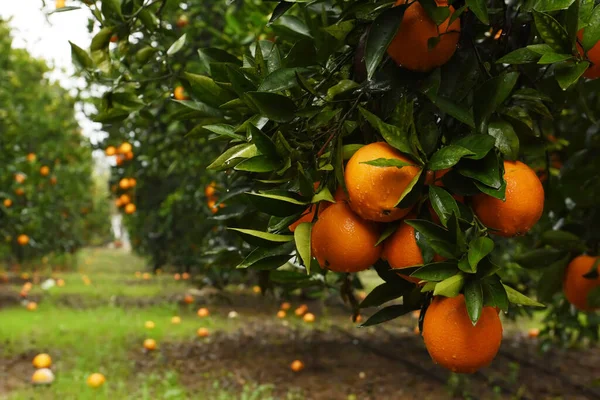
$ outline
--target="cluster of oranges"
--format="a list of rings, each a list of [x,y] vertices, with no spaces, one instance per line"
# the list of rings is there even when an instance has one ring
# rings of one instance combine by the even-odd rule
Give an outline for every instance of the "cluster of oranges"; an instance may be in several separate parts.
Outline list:
[[[205,187],[205,194],[207,201],[207,205],[212,213],[214,214],[218,212],[219,208],[224,208],[226,204],[222,203],[217,205],[218,200],[218,196],[216,195],[217,191],[217,184],[213,181]]]
[[[397,208],[396,204],[411,182],[423,171],[402,154],[385,142],[378,142],[361,147],[349,160],[345,169],[345,182],[348,195],[338,189],[333,204],[322,203],[309,209],[300,219],[306,221],[313,221],[315,211],[319,213],[311,234],[312,253],[321,266],[337,272],[359,272],[367,269],[381,258],[387,261],[392,269],[400,270],[423,264],[424,259],[415,237],[415,229],[403,221],[414,216],[412,208]],[[464,298],[461,294],[454,298],[435,298],[425,317],[424,339],[430,353],[436,362],[456,372],[473,372],[491,361],[498,349],[502,335],[502,328],[497,310],[486,306],[478,323],[474,326],[469,319]],[[469,203],[476,215],[492,234],[508,237],[525,234],[540,218],[543,210],[544,194],[542,184],[533,170],[522,162],[504,161],[504,178],[506,182],[506,199],[502,201],[486,194],[480,194],[467,198],[455,196],[458,201]],[[410,164],[401,168],[373,166],[365,163],[377,159],[390,159]],[[400,221],[395,231],[382,243],[378,244],[384,223]],[[449,170],[427,172],[428,185],[444,186],[440,179]],[[478,351],[477,356],[468,347],[479,343],[490,351]],[[457,337],[451,344],[443,345],[447,337]],[[444,356],[449,352],[453,353],[448,361]],[[407,279],[412,278],[399,274]],[[453,328],[456,332],[449,333]]]
[[[52,359],[50,355],[46,353],[40,353],[34,357],[32,364],[36,369],[31,378],[32,383],[39,385],[47,385],[52,383],[55,378],[51,369],[52,363]],[[100,387],[105,383],[106,379],[104,375],[100,373],[93,373],[86,378],[86,382],[89,387],[96,388]]]
[[[132,194],[130,190],[134,188],[137,184],[136,178],[129,178],[125,177],[120,180],[118,185],[120,189],[127,192],[121,194],[115,201],[115,204],[117,208],[123,207],[126,214],[131,214],[135,213],[136,209],[136,205],[132,201]]]
[[[308,306],[306,304],[302,304],[294,310],[294,314],[298,317],[302,318],[305,323],[312,323],[316,321],[316,317],[313,313],[309,312]],[[280,308],[276,315],[278,318],[282,319],[286,317],[288,312],[292,307],[289,302],[283,302],[280,306]]]
[[[118,148],[114,146],[108,146],[105,150],[105,155],[109,157],[116,156],[116,161],[117,167],[121,165],[126,161],[131,161],[134,157],[133,148],[131,144],[127,142],[123,142]]]

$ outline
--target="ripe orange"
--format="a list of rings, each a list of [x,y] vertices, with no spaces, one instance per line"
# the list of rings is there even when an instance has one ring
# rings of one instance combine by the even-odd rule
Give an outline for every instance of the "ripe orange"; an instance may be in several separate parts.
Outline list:
[[[186,272],[184,272],[181,276],[183,280],[189,280],[190,278],[190,274]]]
[[[51,366],[52,362],[51,358],[48,354],[44,353],[41,353],[34,357],[32,363],[35,368],[48,368]]]
[[[280,309],[286,311],[290,309],[291,308],[291,304],[289,302],[285,302],[281,304]]]
[[[291,364],[290,367],[293,372],[299,372],[304,369],[304,364],[302,361],[298,360],[294,360]]]
[[[436,296],[425,314],[423,326],[423,337],[427,350],[434,361],[445,368],[457,373],[473,373],[490,363],[496,355],[502,340],[502,325],[496,309],[488,306],[484,307],[477,323],[474,327],[467,312],[464,294],[451,298]]]
[[[355,319],[351,316],[351,320],[354,320],[352,321],[356,323],[360,323],[364,320],[363,319],[362,315],[358,314]]]
[[[134,187],[137,185],[137,182],[135,178],[129,178],[129,187],[133,188]]]
[[[24,234],[20,234],[17,238],[17,241],[19,245],[24,246],[28,244],[30,239],[29,238],[28,236]]]
[[[194,298],[193,296],[188,294],[184,296],[184,299],[183,299],[186,304],[192,304],[194,302]],[[178,275],[177,273],[176,275]]]
[[[399,65],[410,70],[425,72],[447,63],[455,52],[460,36],[461,24],[458,18],[449,25],[449,18],[438,27],[418,2],[413,2],[405,11],[400,28],[387,49],[388,54]],[[448,2],[444,0],[436,0],[437,6],[448,6]],[[430,41],[434,37],[439,42],[430,49]],[[408,0],[397,0],[396,5],[406,4]],[[451,14],[455,11],[453,7],[449,6]]]
[[[591,64],[583,74],[584,77],[591,79],[595,79],[600,77],[600,40],[592,48],[587,51],[587,57],[592,64]],[[579,40],[577,42],[577,47],[579,54],[584,55],[585,51],[579,43],[583,40],[583,33],[585,29],[578,30],[577,36]]]
[[[149,280],[151,277],[152,276],[148,273],[146,272],[142,274],[142,279],[147,280]]]
[[[108,146],[105,150],[105,155],[108,156],[113,156],[117,153],[117,149],[113,146]]]
[[[581,255],[573,259],[567,267],[563,282],[563,289],[567,300],[578,309],[584,311],[591,311],[597,309],[589,305],[588,298],[589,293],[600,285],[600,277],[593,279],[588,279],[583,276],[591,271],[592,267],[599,257],[594,257],[585,255]],[[600,265],[597,270],[600,274]]]
[[[35,311],[37,308],[37,303],[35,302],[29,302],[26,307],[28,311]]]
[[[131,214],[135,213],[136,209],[136,208],[135,204],[131,203],[130,203],[125,206],[125,213],[127,214]]]
[[[21,184],[25,181],[26,177],[24,174],[18,173],[16,173],[14,178],[17,183]]]
[[[118,149],[118,153],[123,154],[123,155],[127,153],[132,151],[132,149],[133,149],[131,144],[127,142],[123,142],[119,147]]]
[[[178,316],[173,316],[171,319],[171,323],[174,324],[180,324],[181,322],[181,318]]]
[[[25,190],[22,188],[19,188],[15,189],[15,194],[18,196],[23,196],[25,194]]]
[[[154,329],[155,327],[155,323],[152,321],[146,321],[144,325],[146,329]]]
[[[311,239],[312,253],[321,266],[337,272],[357,272],[369,268],[381,255],[382,246],[375,246],[379,236],[379,230],[375,223],[364,220],[355,214],[346,203],[336,203],[325,210],[314,225],[312,231]]]
[[[60,9],[65,7],[65,0],[55,0],[55,7],[56,9]]]
[[[181,275],[179,273],[175,273],[177,274],[174,274],[174,278],[175,280],[179,280],[181,279]]]
[[[189,98],[185,93],[185,89],[181,86],[177,86],[174,90],[174,98],[177,100],[188,100]]]
[[[114,43],[118,42],[119,38],[118,35],[114,34],[113,34],[110,39],[111,44],[112,43]]]
[[[31,380],[33,384],[39,385],[46,384],[51,384],[54,380],[55,379],[54,375],[50,369],[46,368],[40,368],[42,369],[37,369],[32,376]]]
[[[100,373],[93,373],[88,377],[86,381],[87,385],[93,388],[97,388],[101,386],[105,383],[106,379],[104,375]]]
[[[278,319],[279,318],[282,319],[286,317],[286,312],[283,310],[279,310],[276,315]]]
[[[308,323],[312,323],[314,322],[316,318],[314,314],[310,313],[306,313],[303,317],[303,321]]]
[[[504,178],[506,182],[506,199],[503,201],[482,193],[472,197],[472,209],[483,224],[492,229],[491,233],[501,236],[510,237],[525,234],[535,225],[542,215],[544,204],[544,189],[538,177],[530,167],[519,161],[504,161]]]
[[[211,185],[207,185],[205,188],[205,195],[207,198],[211,198],[215,195],[216,191],[215,187]]]
[[[122,200],[119,196],[119,198],[115,199],[115,205],[118,209],[119,208],[123,206]]]
[[[134,153],[131,151],[128,152],[123,155],[125,155],[125,159],[128,160],[132,160],[134,157]]]
[[[296,316],[303,316],[308,310],[308,306],[304,304],[296,308],[295,313]]]
[[[36,154],[34,153],[29,153],[27,156],[27,160],[30,162],[34,162],[36,159]]]
[[[293,223],[287,228],[293,233],[299,224],[307,222],[312,222],[315,216],[315,211],[318,210],[319,215],[327,208],[333,204],[335,204],[327,201],[322,201],[317,204],[319,205],[312,204],[308,207],[298,220]],[[345,192],[342,187],[338,187],[333,197],[336,202],[340,202],[347,201],[347,197]],[[315,189],[319,187],[320,182],[314,182]]]
[[[528,337],[531,338],[536,338],[538,337],[540,333],[540,329],[538,328],[530,328],[528,331]]]
[[[118,207],[129,204],[131,201],[130,195],[124,194],[120,196],[118,200],[119,204],[117,205]]]
[[[119,166],[123,164],[125,160],[125,156],[120,154],[116,156],[116,165]]]
[[[119,182],[119,187],[124,190],[128,189],[130,186],[130,182],[128,178],[122,178]]]
[[[152,351],[156,349],[157,348],[157,344],[155,340],[148,338],[150,339],[145,339],[143,343],[143,347],[147,350]]]
[[[50,171],[49,167],[47,166],[42,166],[40,169],[40,173],[42,176],[46,176],[49,175]]]
[[[349,203],[353,211],[365,219],[382,222],[388,222],[400,219],[409,213],[410,208],[402,209],[394,207],[411,181],[420,172],[420,168],[415,166],[408,166],[400,168],[392,167],[377,167],[362,163],[382,158],[411,162],[411,161],[385,142],[377,142],[361,147],[348,161],[345,171],[345,180],[349,197]]]
[[[396,231],[390,237],[386,239],[383,245],[382,258],[387,261],[392,269],[401,269],[411,267],[418,265],[423,265],[424,262],[421,250],[417,244],[415,236],[415,231],[413,227],[402,221]],[[417,283],[421,280],[398,273],[401,277],[412,282]]]
[[[3,204],[6,208],[8,208],[12,206],[12,200],[10,199],[4,199]]]
[[[260,286],[256,285],[252,287],[252,289],[254,293],[259,294],[260,294],[262,290],[261,290]]]
[[[197,314],[199,317],[203,318],[208,316],[209,315],[209,311],[208,309],[203,307],[203,308],[198,309]]]
[[[210,333],[208,329],[206,328],[199,328],[197,331],[197,336],[200,337],[205,338],[203,337],[208,337]]]

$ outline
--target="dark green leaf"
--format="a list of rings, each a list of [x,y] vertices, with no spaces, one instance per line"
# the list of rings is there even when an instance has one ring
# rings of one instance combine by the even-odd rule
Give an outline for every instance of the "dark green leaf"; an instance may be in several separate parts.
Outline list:
[[[207,169],[212,170],[222,170],[231,168],[236,165],[236,160],[249,158],[253,157],[257,155],[257,150],[254,144],[243,143],[232,147],[227,150],[208,166]]]
[[[516,83],[519,76],[517,72],[509,72],[488,80],[481,85],[475,92],[473,110],[476,127],[480,133],[487,133],[487,123],[489,118],[503,102],[507,99]]]
[[[534,19],[536,27],[540,35],[546,44],[550,46],[556,53],[569,53],[572,51],[571,44],[567,33],[563,26],[561,26],[559,22],[550,15],[545,13],[534,11]]]
[[[432,155],[429,162],[428,166],[429,170],[435,171],[440,170],[447,169],[455,165],[459,162],[461,158],[468,156],[475,155],[475,153],[470,150],[458,145],[449,145],[443,147]]]
[[[246,94],[252,101],[261,113],[263,115],[276,122],[287,122],[293,119],[296,108],[295,104],[289,97],[273,93],[265,92],[248,92]]]
[[[295,3],[296,2],[280,1],[277,5],[273,11],[269,20],[269,25],[271,24],[287,12]]]
[[[583,32],[582,45],[585,50],[588,51],[600,40],[600,6],[594,7],[594,9]]]
[[[454,145],[460,146],[469,150],[474,154],[471,155],[466,155],[465,158],[476,160],[484,158],[494,146],[495,140],[490,136],[486,134],[471,134],[473,135],[468,135],[454,142]]]
[[[282,91],[293,87],[297,85],[296,74],[302,74],[308,72],[309,70],[305,68],[281,68],[267,75],[258,88],[259,91],[268,92]]]
[[[237,232],[241,236],[243,240],[252,245],[263,247],[270,247],[287,242],[294,241],[294,235],[287,235],[275,234],[256,230],[235,228],[227,228],[230,230]]]
[[[506,291],[509,301],[514,304],[521,305],[539,307],[544,307],[546,306],[526,296],[512,288],[506,285],[503,285]]]
[[[388,224],[385,228],[384,230],[379,237],[375,245],[376,246],[377,246],[383,242],[395,232],[398,227],[396,224]]]
[[[455,297],[459,294],[463,287],[465,282],[465,278],[462,273],[458,273],[436,284],[433,294],[435,296]]]
[[[436,1],[432,0],[418,0],[421,5],[427,14],[438,26],[448,19],[450,15],[450,11],[448,7],[439,5]]]
[[[515,160],[518,158],[519,150],[519,139],[511,124],[503,120],[497,120],[490,123],[488,127],[488,131],[489,135],[495,138],[495,146],[504,156],[505,160]]]
[[[403,161],[396,159],[391,159],[379,158],[374,160],[362,162],[360,163],[378,167],[395,167],[400,169],[401,168],[407,166],[416,166],[412,163]]]
[[[275,160],[279,158],[279,156],[275,145],[271,139],[262,131],[252,124],[248,124],[248,134],[252,141],[256,146],[259,153],[270,158]]]
[[[416,309],[403,304],[401,305],[392,305],[380,310],[369,318],[368,320],[361,325],[361,327],[365,327],[374,325],[389,321],[406,314]]]
[[[267,264],[275,265],[275,268],[284,264],[291,258],[291,254],[294,248],[294,242],[290,241],[280,246],[269,248],[258,248],[252,251],[236,268],[241,269],[257,266],[259,263],[263,267]],[[264,268],[268,270],[273,268]],[[261,268],[255,268],[258,269],[263,269]]]
[[[185,43],[186,39],[186,34],[184,34],[171,45],[167,51],[167,55],[170,56],[174,55],[182,49]]]
[[[71,48],[71,54],[73,62],[79,67],[85,69],[91,69],[94,65],[93,61],[86,51],[69,41]]]
[[[280,217],[285,217],[303,212],[309,204],[298,199],[296,194],[292,192],[280,191],[273,191],[275,192],[256,193],[252,192],[247,194],[249,199],[256,208],[261,211],[268,214]]]
[[[238,163],[234,168],[237,171],[243,171],[259,173],[270,172],[278,170],[281,166],[281,161],[264,155],[260,155],[244,160]]]
[[[486,237],[479,237],[472,240],[469,244],[468,257],[468,261],[475,272],[476,268],[479,262],[490,253],[491,253],[494,248],[494,242],[490,238]]]
[[[382,12],[379,15],[373,22],[368,33],[365,50],[365,60],[369,79],[371,79],[380,63],[382,58],[399,28],[406,8],[405,6],[398,6]]]
[[[549,245],[556,247],[563,248],[569,250],[581,250],[585,249],[585,245],[583,241],[576,235],[572,233],[566,231],[558,230],[550,230],[544,232],[541,237],[542,242]]]
[[[516,50],[504,56],[495,62],[497,63],[508,64],[525,64],[538,61],[540,58],[540,54],[526,47]]]
[[[562,258],[566,255],[566,251],[550,248],[543,248],[539,249],[533,250],[515,257],[515,261],[524,268],[536,269],[545,268],[549,266],[554,262]]]
[[[483,302],[484,306],[497,307],[500,309],[505,311],[508,310],[509,304],[508,296],[504,287],[501,282],[500,278],[496,274],[481,281],[480,280],[483,293]]]
[[[453,214],[460,215],[459,209],[455,199],[444,189],[435,185],[429,185],[429,196],[431,204],[434,210],[440,219],[440,220],[444,226],[448,226],[447,225],[448,218]]]
[[[93,51],[105,49],[109,44],[113,31],[113,27],[103,27],[93,38],[90,46],[90,50]]]
[[[503,181],[500,169],[501,168],[501,164],[495,152],[491,152],[481,160],[466,160],[459,165],[458,172],[465,177],[471,178],[493,188],[500,189],[502,185]]]
[[[486,0],[466,0],[466,4],[470,10],[474,13],[481,22],[489,26],[489,19]]]
[[[570,54],[548,53],[546,53],[539,59],[538,64],[542,65],[547,64],[552,64],[571,59],[574,57]]]
[[[566,9],[576,0],[536,0],[533,9],[540,12],[547,12],[561,10]]]
[[[402,296],[403,294],[396,285],[386,282],[374,288],[360,304],[359,308],[377,307],[389,301],[393,300]]]
[[[580,78],[590,65],[590,63],[586,61],[583,61],[575,63],[567,61],[556,65],[555,70],[555,77],[560,87],[564,90],[568,89],[572,85]]]
[[[227,137],[233,139],[238,140],[245,141],[245,137],[236,133],[233,126],[225,124],[216,124],[212,125],[204,125],[203,128],[218,135]]]
[[[471,279],[466,284],[464,290],[464,295],[468,314],[474,326],[475,326],[481,315],[483,307],[483,291],[481,283],[477,280]]]
[[[412,277],[432,282],[439,282],[449,278],[459,273],[456,262],[451,262],[446,261],[442,262],[437,262],[428,264],[418,269],[410,275]]]
[[[388,144],[402,152],[408,154],[413,154],[413,150],[408,138],[401,129],[393,125],[387,124],[374,114],[361,107],[360,108],[360,112],[371,125],[375,129],[381,134]]]

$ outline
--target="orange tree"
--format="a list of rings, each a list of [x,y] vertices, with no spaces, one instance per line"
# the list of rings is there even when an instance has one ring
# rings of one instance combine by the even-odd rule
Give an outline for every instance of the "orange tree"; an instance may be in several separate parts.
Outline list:
[[[5,23],[0,22],[0,129],[0,162],[2,166],[0,178],[0,231],[2,238],[0,254],[19,262],[49,254],[73,253],[82,246],[109,236],[108,204],[93,196],[91,147],[86,138],[82,136],[74,116],[74,99],[56,83],[51,83],[44,77],[49,70],[45,63],[32,57],[24,50],[11,48],[10,33]]]
[[[153,51],[198,50],[198,68],[191,64],[176,73],[189,89],[188,114],[176,118],[196,127],[184,144],[190,148],[208,139],[222,150],[207,169],[225,172],[221,182],[231,194],[227,202],[237,202],[239,218],[228,220],[228,227],[246,242],[238,269],[256,269],[282,287],[310,287],[318,291],[338,287],[355,311],[402,298],[402,303],[383,307],[362,324],[366,326],[385,322],[416,309],[422,309],[420,324],[428,350],[436,362],[456,372],[473,372],[493,359],[500,343],[502,329],[497,312],[523,310],[513,305],[543,306],[527,294],[548,302],[547,340],[598,339],[598,315],[586,312],[599,306],[597,207],[598,133],[597,65],[600,61],[600,7],[590,0],[523,0],[510,3],[483,0],[353,1],[281,1],[271,7],[268,19],[275,36],[251,41],[244,49],[226,47],[216,35],[207,50],[174,38],[169,26],[154,30]],[[351,290],[360,284],[355,273],[373,267],[384,281],[359,304]],[[122,2],[128,16],[148,12],[158,17],[168,1],[157,1],[145,6],[139,1]],[[88,71],[103,67],[79,49],[75,49],[75,59],[86,60]],[[94,13],[115,11],[120,3],[107,0]],[[112,83],[124,89],[130,77],[117,73]],[[130,29],[137,22],[122,16],[114,25]],[[146,66],[164,66],[169,51]],[[101,113],[119,113],[119,106],[107,104]],[[183,3],[191,11],[202,11],[200,2]],[[200,178],[191,183],[200,189],[205,182]],[[142,89],[136,99],[150,100]]]

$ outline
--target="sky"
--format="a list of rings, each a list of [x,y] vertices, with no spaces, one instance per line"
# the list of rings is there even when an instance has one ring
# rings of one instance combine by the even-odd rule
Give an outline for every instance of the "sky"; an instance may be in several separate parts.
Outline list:
[[[10,19],[11,33],[13,37],[13,47],[24,48],[31,54],[36,57],[45,59],[54,70],[49,74],[49,78],[58,82],[64,87],[71,90],[84,87],[84,81],[73,77],[74,68],[71,59],[70,41],[83,48],[88,48],[92,38],[87,28],[88,18],[90,11],[85,7],[79,10],[75,10],[50,14],[55,9],[54,0],[0,0],[0,18],[6,20]],[[76,115],[84,134],[94,142],[104,135],[100,130],[100,125],[92,122],[78,109]],[[65,5],[82,6],[81,2],[67,0]],[[102,164],[102,157],[99,151],[94,157]]]

